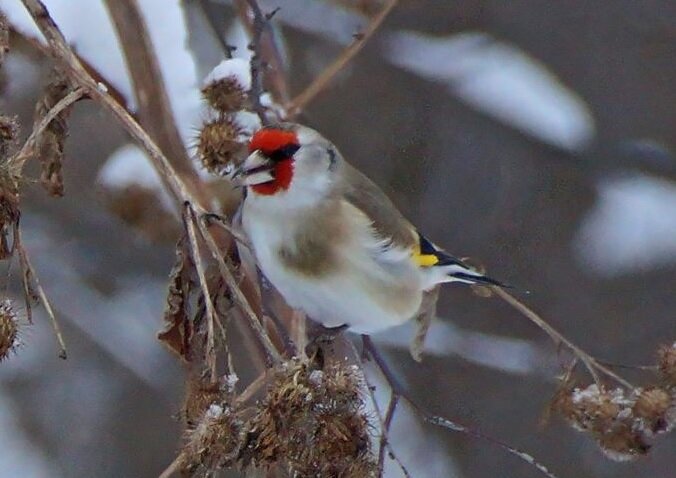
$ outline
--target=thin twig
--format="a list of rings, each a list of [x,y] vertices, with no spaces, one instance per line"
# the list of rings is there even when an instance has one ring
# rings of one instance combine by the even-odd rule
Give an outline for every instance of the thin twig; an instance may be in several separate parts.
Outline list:
[[[125,59],[134,89],[134,94],[138,107],[138,119],[140,124],[157,143],[178,171],[189,181],[194,182],[199,181],[198,175],[191,163],[178,130],[155,51],[147,27],[136,0],[105,0],[105,5],[108,11],[125,55]]]
[[[634,389],[633,385],[599,362],[592,356],[577,346],[555,329],[535,312],[506,291],[502,288],[497,286],[491,286],[491,290],[503,300],[539,327],[557,344],[563,344],[583,363],[592,376],[597,385],[602,386],[597,371],[603,373],[631,391]]]
[[[217,370],[217,362],[215,346],[215,331],[214,324],[216,320],[216,313],[206,277],[205,269],[202,260],[197,240],[197,235],[195,229],[196,218],[189,203],[186,203],[184,209],[183,220],[187,231],[191,252],[204,298],[207,318],[207,336],[206,361],[209,367],[211,374],[211,382],[216,384],[218,375]]]
[[[250,250],[252,250],[252,247],[247,237],[238,229],[230,224],[224,217],[220,215],[215,213],[208,212],[203,215],[203,219],[210,225],[212,221],[216,223],[221,227],[227,231],[231,236],[241,244],[246,247]]]
[[[391,390],[391,395],[384,421],[384,431],[381,435],[380,439],[378,461],[378,476],[382,478],[384,471],[385,448],[388,443],[389,432],[392,420],[398,404],[400,396],[393,390]]]
[[[235,409],[245,403],[255,395],[265,383],[268,376],[266,372],[263,372],[252,382],[248,385],[242,393],[237,397],[235,401],[234,405]]]
[[[25,267],[24,275],[28,280],[32,279],[39,298],[46,312],[50,319],[59,347],[59,358],[63,359],[67,359],[67,351],[61,328],[53,310],[49,300],[30,261],[30,259],[23,245],[20,227],[16,223],[14,230],[15,243],[22,263],[22,267]]]
[[[167,466],[157,478],[168,478],[177,472],[178,472],[180,467],[183,463],[184,458],[184,454],[180,453],[172,462],[171,464]]]
[[[85,90],[82,88],[77,88],[69,93],[57,102],[38,123],[34,126],[33,130],[19,151],[7,160],[7,164],[13,174],[18,175],[21,171],[26,161],[33,155],[36,142],[50,124],[60,113],[85,96]]]
[[[364,32],[356,36],[353,42],[346,48],[343,51],[335,61],[330,65],[306,87],[304,91],[290,101],[285,108],[291,118],[299,113],[320,93],[327,87],[334,78],[361,50],[381,25],[389,13],[393,10],[397,3],[397,0],[389,0],[371,20]]]
[[[249,47],[253,54],[251,60],[251,89],[249,95],[251,102],[252,109],[256,112],[264,126],[270,125],[270,121],[267,116],[267,110],[261,103],[261,96],[263,92],[263,72],[264,66],[261,51],[261,43],[263,35],[268,27],[268,23],[270,19],[276,11],[264,15],[256,0],[246,0],[251,10],[252,18],[252,32],[251,41]]]
[[[362,336],[364,350],[374,361],[393,392],[398,394],[401,398],[405,399],[422,419],[427,422],[452,431],[456,431],[486,441],[499,447],[509,453],[528,463],[549,478],[557,478],[547,467],[537,461],[529,454],[509,445],[482,432],[473,428],[445,418],[427,412],[423,407],[410,397],[410,396],[393,374],[388,364],[368,336]]]
[[[271,29],[269,28],[270,34],[262,36],[259,48],[263,64],[266,65],[266,80],[274,101],[279,104],[286,104],[289,100],[289,88],[287,79],[285,73],[284,63],[277,39],[276,35],[272,34]],[[249,14],[248,0],[233,0],[240,20],[248,32],[250,36],[253,36],[253,18]]]
[[[368,380],[364,367],[365,356],[358,352],[353,342],[345,337],[344,333],[341,336],[350,347],[357,362],[361,365],[360,369],[372,404],[379,422],[381,430],[381,437],[379,453],[378,472],[378,476],[382,478],[382,474],[384,467],[384,450],[387,449],[391,458],[395,461],[406,478],[411,478],[410,474],[405,466],[398,457],[393,448],[388,438],[389,427],[393,417],[394,410],[390,413],[392,403],[391,401],[386,414],[390,416],[388,423],[387,415],[384,417],[379,406],[374,393],[375,387],[372,387]],[[395,393],[393,389],[391,388],[392,392]]]

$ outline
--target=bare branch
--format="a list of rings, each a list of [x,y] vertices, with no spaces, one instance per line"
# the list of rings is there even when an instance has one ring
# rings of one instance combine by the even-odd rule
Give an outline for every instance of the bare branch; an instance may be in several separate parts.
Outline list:
[[[216,383],[218,378],[217,369],[217,360],[215,346],[215,333],[214,324],[216,320],[216,313],[211,294],[209,289],[204,266],[202,262],[195,229],[195,225],[196,219],[189,203],[185,203],[183,219],[187,232],[191,252],[204,298],[207,318],[207,344],[205,356],[211,373],[211,382]]]
[[[557,344],[563,344],[584,364],[592,376],[597,385],[601,386],[599,377],[597,371],[601,372],[613,379],[626,388],[633,390],[633,385],[599,362],[592,356],[577,346],[555,329],[535,312],[499,286],[490,286],[491,290],[503,300],[540,328]]]
[[[423,420],[446,429],[463,433],[470,436],[486,441],[495,445],[533,466],[543,474],[549,478],[557,478],[547,467],[538,462],[530,455],[522,451],[473,428],[445,418],[437,416],[428,412],[414,400],[409,395],[391,371],[389,366],[372,341],[369,336],[362,336],[364,351],[372,358],[393,392],[407,401]]]
[[[279,104],[286,104],[289,100],[289,88],[280,49],[274,35],[269,34],[261,36],[259,48],[262,62],[266,66],[265,73],[266,80],[274,101]],[[240,19],[250,36],[253,37],[254,31],[253,16],[249,14],[248,0],[234,0],[235,5]]]
[[[304,91],[294,98],[286,105],[286,109],[291,117],[297,116],[313,99],[327,87],[336,75],[358,54],[367,42],[379,28],[387,16],[397,4],[397,0],[389,0],[378,14],[374,16],[363,33],[356,35],[353,43],[343,50],[339,57],[306,87]]]
[[[15,223],[14,232],[15,247],[17,248],[21,263],[24,269],[24,281],[33,281],[38,296],[50,319],[60,349],[59,354],[59,358],[63,359],[67,359],[67,350],[60,326],[52,308],[49,300],[44,290],[41,285],[29,258],[28,254],[23,245],[21,233],[19,226]],[[30,288],[30,284],[24,284],[24,288]],[[28,303],[29,299],[27,296],[26,302]]]
[[[195,183],[198,179],[197,174],[191,164],[176,124],[158,62],[147,27],[136,0],[105,0],[105,5],[109,12],[125,55],[125,58],[134,88],[138,107],[138,120],[141,125],[157,143],[178,171]]]
[[[270,125],[270,121],[267,116],[267,110],[261,103],[261,96],[263,92],[263,71],[264,67],[261,49],[263,35],[269,26],[268,22],[275,12],[264,15],[259,6],[256,0],[246,0],[251,10],[252,16],[252,32],[251,41],[249,47],[253,54],[251,61],[251,89],[249,95],[252,105],[252,109],[256,112],[264,126]]]

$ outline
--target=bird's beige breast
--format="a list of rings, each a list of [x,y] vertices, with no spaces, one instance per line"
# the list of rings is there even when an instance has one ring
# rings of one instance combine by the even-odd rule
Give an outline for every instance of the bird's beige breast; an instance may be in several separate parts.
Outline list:
[[[328,208],[321,208],[311,212],[299,222],[291,234],[290,240],[280,244],[277,251],[278,259],[283,265],[299,275],[314,278],[319,278],[338,273],[343,267],[343,251],[349,247],[350,235],[347,222],[342,219],[339,204]]]

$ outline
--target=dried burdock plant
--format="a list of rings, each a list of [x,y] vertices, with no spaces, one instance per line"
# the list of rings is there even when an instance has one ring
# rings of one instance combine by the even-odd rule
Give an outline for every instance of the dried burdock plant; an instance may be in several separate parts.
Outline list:
[[[577,430],[588,433],[598,444],[603,452],[610,458],[617,461],[628,461],[647,454],[657,436],[671,431],[676,423],[676,397],[673,392],[659,387],[639,388],[629,391],[620,388],[608,389],[593,384],[583,388],[568,382],[561,387],[552,401],[552,409],[563,417]]]
[[[164,343],[170,350],[186,361],[191,361],[191,345],[194,329],[194,323],[190,320],[189,299],[190,295],[195,286],[192,276],[194,265],[191,259],[187,244],[187,239],[184,235],[178,240],[175,250],[175,261],[169,276],[169,281],[164,318],[165,328],[158,335],[158,339]]]
[[[293,476],[330,476],[363,477],[374,475],[377,467],[372,451],[372,429],[365,411],[364,388],[358,368],[343,362],[333,362],[321,370],[313,370],[308,363],[292,360],[279,367],[274,373],[265,398],[258,405],[249,426],[248,438],[249,442],[243,452],[242,464],[282,470]]]
[[[64,154],[64,147],[68,132],[67,119],[71,111],[71,107],[62,110],[46,127],[36,139],[35,153],[41,164],[41,183],[51,196],[63,196],[64,188],[62,172],[62,165]],[[55,69],[52,74],[53,78],[45,89],[43,96],[36,105],[34,122],[37,125],[58,102],[68,95],[73,90],[69,81],[60,71]]]
[[[13,303],[8,299],[0,300],[0,361],[5,360],[18,346],[20,342],[19,339],[19,319]]]
[[[238,456],[242,442],[242,431],[244,424],[227,404],[212,403],[202,415],[193,427],[186,432],[185,445],[181,453],[180,468],[191,477],[210,476],[215,471],[233,465],[234,459]]]
[[[242,130],[240,126],[233,118],[226,116],[209,121],[204,124],[199,132],[197,150],[201,162],[205,169],[215,174],[222,174],[227,172],[227,168],[237,163],[237,158],[242,156],[245,150],[245,140],[241,138]]]
[[[235,112],[244,109],[248,98],[248,93],[251,87],[250,65],[248,61],[241,59],[228,59],[223,61],[211,71],[205,80],[201,91],[204,98],[208,105],[216,111],[223,114]]]

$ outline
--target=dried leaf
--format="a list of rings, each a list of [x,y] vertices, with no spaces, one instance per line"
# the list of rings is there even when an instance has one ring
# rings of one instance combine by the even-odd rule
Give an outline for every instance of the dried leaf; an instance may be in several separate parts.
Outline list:
[[[164,343],[170,350],[177,354],[185,361],[190,361],[191,357],[190,345],[193,333],[193,325],[189,315],[189,297],[194,284],[191,278],[191,272],[194,268],[187,245],[187,239],[185,235],[179,239],[176,248],[176,259],[169,276],[169,282],[166,308],[164,313],[165,329],[158,333],[158,339]]]
[[[36,153],[42,165],[41,182],[51,196],[62,196],[64,191],[62,168],[65,141],[68,135],[67,119],[72,108],[66,108],[54,119],[37,139],[36,146]],[[72,90],[72,86],[66,78],[56,71],[54,78],[46,88],[42,99],[37,103],[34,118],[36,124],[62,99]]]
[[[438,286],[424,293],[422,303],[417,315],[414,320],[417,327],[416,334],[410,344],[409,351],[413,359],[418,362],[422,362],[422,353],[424,349],[424,343],[427,333],[432,322],[436,315],[436,311],[440,288]]]

